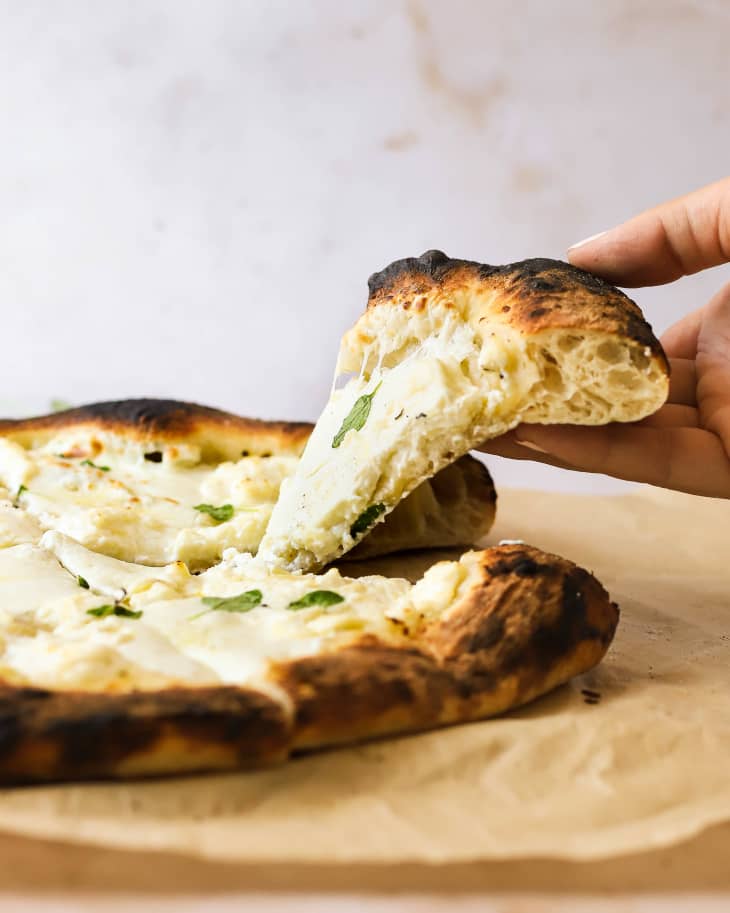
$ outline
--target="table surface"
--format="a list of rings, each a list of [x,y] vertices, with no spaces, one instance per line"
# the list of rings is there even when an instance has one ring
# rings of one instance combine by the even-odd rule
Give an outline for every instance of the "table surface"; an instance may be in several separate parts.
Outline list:
[[[359,911],[371,913],[480,910],[486,913],[556,913],[618,911],[637,913],[726,911],[730,904],[730,869],[727,865],[730,824],[710,829],[682,846],[588,864],[537,860],[433,866],[232,865],[167,854],[123,852],[92,847],[35,840],[8,834],[0,835],[0,913],[24,909],[46,913],[75,910],[103,911],[138,910],[147,913],[196,910],[204,903],[206,911],[253,910],[270,913],[316,910],[320,913]]]

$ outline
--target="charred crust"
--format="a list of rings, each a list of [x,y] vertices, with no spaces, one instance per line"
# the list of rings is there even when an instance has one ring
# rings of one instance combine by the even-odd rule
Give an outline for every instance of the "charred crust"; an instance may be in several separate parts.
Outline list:
[[[372,299],[384,293],[386,294],[404,283],[420,285],[440,284],[456,271],[463,269],[475,272],[481,278],[487,278],[499,269],[496,267],[467,260],[452,259],[440,250],[430,250],[418,257],[396,260],[380,271],[373,273],[368,280],[369,295]]]
[[[79,780],[125,776],[138,767],[145,773],[145,758],[165,753],[169,744],[175,753],[159,772],[189,771],[260,765],[282,759],[287,754],[290,737],[290,722],[279,705],[262,693],[236,687],[172,688],[150,692],[143,691],[120,694],[81,692],[59,692],[3,685],[0,689],[0,783],[15,784],[54,780]]]
[[[371,636],[336,652],[279,664],[273,671],[278,683],[288,692],[296,707],[294,740],[296,747],[303,748],[487,717],[525,703],[599,663],[610,643],[618,621],[618,608],[591,574],[571,563],[526,545],[491,548],[479,553],[479,574],[464,598],[424,631],[419,639],[388,645]]]
[[[348,741],[438,724],[441,706],[453,686],[448,670],[440,668],[428,653],[409,646],[393,646],[368,636],[356,644],[332,653],[308,657],[275,666],[272,673],[295,703],[295,745],[301,748]]]
[[[539,564],[534,558],[528,555],[518,553],[516,554],[511,554],[506,557],[501,557],[485,566],[489,573],[490,577],[500,576],[506,574],[514,574],[520,577],[533,577],[540,573],[541,569],[550,570],[547,566]],[[484,586],[489,585],[489,580],[486,580]]]
[[[288,422],[246,418],[221,410],[189,402],[164,399],[141,398],[91,403],[67,410],[26,419],[0,419],[0,434],[17,430],[60,429],[89,424],[112,430],[131,430],[142,436],[159,438],[183,436],[203,425],[223,431],[238,430],[248,433],[255,432],[277,432],[306,439],[311,432],[313,426],[309,423]]]
[[[0,784],[117,777],[262,765],[285,758],[290,752],[487,717],[523,704],[597,664],[610,644],[618,619],[618,609],[591,574],[567,561],[524,545],[495,547],[476,554],[471,568],[472,584],[462,598],[415,639],[400,634],[387,643],[372,635],[330,652],[272,664],[269,677],[289,695],[294,707],[294,718],[264,693],[235,687],[179,688],[119,694],[50,691],[40,688],[0,687]]]
[[[440,251],[431,250],[418,257],[398,260],[370,276],[368,308],[397,301],[405,306],[434,292],[442,292],[447,298],[450,290],[472,288],[475,293],[497,291],[505,298],[500,309],[504,313],[511,313],[510,322],[533,332],[554,327],[587,326],[629,338],[661,360],[668,372],[668,363],[661,347],[638,306],[623,292],[596,276],[563,261],[544,258],[534,258],[499,266],[450,258]]]
[[[618,620],[618,608],[595,578],[585,570],[561,558],[543,553],[529,546],[515,545],[489,549],[482,553],[483,580],[481,587],[475,588],[462,606],[436,625],[429,635],[430,642],[443,659],[453,664],[462,679],[462,691],[470,691],[472,682],[484,677],[496,680],[516,678],[516,703],[523,703],[528,697],[546,691],[545,683],[553,681],[556,668],[569,668],[577,655],[591,658],[588,667],[598,662],[611,642]],[[568,677],[578,673],[575,666]]]

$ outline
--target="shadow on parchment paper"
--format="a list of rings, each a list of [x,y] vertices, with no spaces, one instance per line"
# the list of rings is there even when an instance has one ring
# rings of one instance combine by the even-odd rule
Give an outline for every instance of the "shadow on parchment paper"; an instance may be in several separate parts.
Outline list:
[[[730,868],[726,865],[730,834],[730,824],[712,828],[690,841],[666,849],[589,863],[572,863],[536,859],[511,862],[487,862],[441,865],[350,865],[232,864],[205,861],[180,855],[129,852],[35,840],[0,833],[0,901],[4,893],[24,891],[37,893],[84,892],[116,895],[144,892],[158,894],[249,892],[391,893],[467,894],[481,892],[525,893],[531,891],[580,894],[697,891],[730,889]]]

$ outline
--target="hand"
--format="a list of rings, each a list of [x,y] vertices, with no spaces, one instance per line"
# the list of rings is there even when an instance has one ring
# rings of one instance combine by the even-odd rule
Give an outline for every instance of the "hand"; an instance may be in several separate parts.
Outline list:
[[[518,459],[531,459],[567,468],[598,473],[706,496],[730,498],[730,285],[726,286],[705,306],[683,318],[666,332],[661,340],[671,364],[670,390],[667,403],[655,414],[641,422],[597,427],[520,425],[515,430],[484,445],[484,451]],[[569,261],[618,285],[631,287],[662,284],[730,260],[730,177],[644,213],[611,230],[579,244],[568,250]]]

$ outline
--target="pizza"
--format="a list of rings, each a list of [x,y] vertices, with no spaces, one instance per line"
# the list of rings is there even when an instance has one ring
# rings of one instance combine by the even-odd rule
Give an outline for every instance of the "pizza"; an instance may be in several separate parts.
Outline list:
[[[60,530],[94,551],[134,563],[160,565],[181,560],[194,572],[218,563],[227,548],[256,553],[284,479],[293,473],[312,428],[310,424],[255,420],[186,402],[142,399],[93,404],[27,420],[0,420],[0,547],[37,541],[44,530]],[[409,548],[447,547],[470,544],[488,532],[495,515],[496,491],[486,466],[468,455],[424,482],[359,549],[355,557],[373,556]]]
[[[370,278],[368,308],[343,339],[336,367],[337,383],[293,473],[284,483],[259,551],[270,566],[310,571],[340,557],[389,515],[402,498],[437,471],[486,440],[504,433],[522,422],[592,424],[641,420],[655,411],[667,400],[669,371],[666,357],[637,306],[617,289],[572,266],[553,260],[528,260],[499,268],[450,258],[435,250],[420,257],[398,261]]]
[[[92,552],[62,533],[49,531],[37,545],[21,544],[0,550],[0,782],[7,783],[141,776],[254,766],[281,761],[294,752],[487,717],[525,703],[595,665],[605,653],[617,624],[618,610],[596,579],[571,563],[521,544],[467,552],[460,560],[435,563],[415,585],[403,579],[379,577],[347,578],[333,568],[320,575],[270,573],[250,557],[235,552],[211,569],[194,576],[181,561],[162,568],[127,563]]]
[[[354,577],[331,565],[333,559],[444,545],[471,545],[489,530],[494,516],[495,491],[485,467],[466,453],[476,443],[521,421],[633,421],[658,408],[666,395],[668,370],[663,353],[637,308],[622,293],[562,263],[536,260],[497,269],[433,254],[399,262],[372,278],[369,309],[343,341],[337,372],[343,375],[317,425],[258,421],[187,403],[149,400],[96,404],[43,417],[0,422],[0,783],[146,776],[251,767],[279,762],[298,752],[488,717],[520,706],[598,664],[608,648],[618,621],[618,608],[589,571],[518,541],[466,551],[457,560],[437,561],[416,581],[370,574],[366,563]]]

